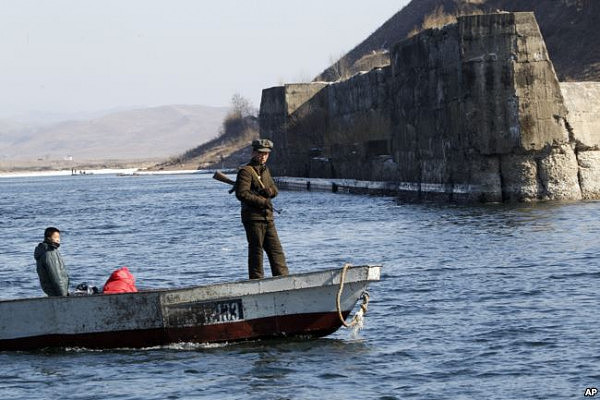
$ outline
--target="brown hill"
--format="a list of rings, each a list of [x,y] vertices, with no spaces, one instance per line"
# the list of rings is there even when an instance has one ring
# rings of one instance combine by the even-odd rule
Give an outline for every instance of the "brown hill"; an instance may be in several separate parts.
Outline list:
[[[172,105],[111,113],[102,117],[83,121],[67,121],[40,127],[25,126],[7,121],[0,123],[0,160],[52,160],[72,157],[74,161],[110,159],[128,160],[158,158],[166,158],[182,152],[197,143],[203,143],[217,136],[223,120],[229,108],[192,105]]]
[[[352,74],[365,67],[358,64],[364,57],[389,50],[394,44],[404,39],[416,30],[429,27],[437,20],[442,24],[449,21],[447,17],[475,13],[502,11],[533,11],[537,19],[559,79],[563,81],[600,81],[600,31],[597,27],[597,22],[600,18],[600,1],[596,0],[413,0],[406,6],[387,21],[377,30],[343,57],[334,65],[324,71],[314,80],[333,81],[340,77],[340,70],[347,70],[346,74]]]
[[[249,146],[252,141],[259,137],[258,129],[259,130],[257,118],[253,116],[240,117],[240,115],[236,116],[229,115],[224,119],[222,133],[217,137],[209,141],[191,149],[180,155],[172,158],[151,168],[157,170],[174,170],[179,169],[190,170],[194,169],[227,168],[236,168],[247,161],[250,154],[250,150]]]

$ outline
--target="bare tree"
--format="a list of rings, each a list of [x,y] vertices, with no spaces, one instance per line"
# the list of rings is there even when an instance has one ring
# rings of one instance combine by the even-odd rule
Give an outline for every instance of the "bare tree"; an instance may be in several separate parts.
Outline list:
[[[243,118],[250,116],[255,116],[257,113],[257,111],[250,101],[237,92],[232,96],[231,103],[231,111],[232,117]]]

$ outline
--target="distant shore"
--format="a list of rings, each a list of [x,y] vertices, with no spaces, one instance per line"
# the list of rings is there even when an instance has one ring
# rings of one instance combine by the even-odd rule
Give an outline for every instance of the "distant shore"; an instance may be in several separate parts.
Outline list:
[[[191,173],[198,170],[192,165],[177,165],[166,167],[157,168],[157,164],[163,161],[163,159],[142,159],[138,160],[87,160],[76,162],[69,160],[0,160],[0,178],[17,177],[54,176],[106,174],[153,174],[176,173]]]
[[[28,171],[10,172],[0,172],[0,178],[16,178],[39,177],[66,176],[82,176],[105,175],[109,175],[111,174],[123,176],[146,175],[161,175],[184,174],[197,174],[206,172],[201,170],[185,170],[181,169],[177,170],[163,170],[159,171],[134,168],[106,168],[104,169],[92,169],[80,170],[77,172],[73,173],[69,170]]]
[[[4,159],[0,160],[0,172],[40,171],[83,169],[127,168],[148,168],[164,161],[164,158],[146,158],[142,159],[84,159],[80,160],[64,159],[26,159],[22,160],[16,159]]]

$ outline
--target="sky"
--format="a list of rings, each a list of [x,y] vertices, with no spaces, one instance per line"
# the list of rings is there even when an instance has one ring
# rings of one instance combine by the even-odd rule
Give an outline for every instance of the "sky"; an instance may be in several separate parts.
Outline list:
[[[0,117],[36,112],[72,114],[135,107],[149,107],[172,104],[194,104],[210,106],[230,106],[232,95],[239,93],[258,108],[262,89],[287,83],[309,81],[358,44],[407,4],[410,0],[304,0],[300,1],[232,0],[0,0]]]

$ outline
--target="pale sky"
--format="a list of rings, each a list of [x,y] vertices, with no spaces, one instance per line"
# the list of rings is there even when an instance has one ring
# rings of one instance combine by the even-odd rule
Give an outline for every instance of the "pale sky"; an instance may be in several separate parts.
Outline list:
[[[0,117],[35,111],[63,113],[90,112],[122,107],[176,104],[196,104],[212,106],[229,106],[232,95],[239,92],[258,108],[262,89],[282,84],[310,80],[342,55],[353,48],[409,2],[409,0],[305,0],[299,1],[231,0],[0,0]]]

